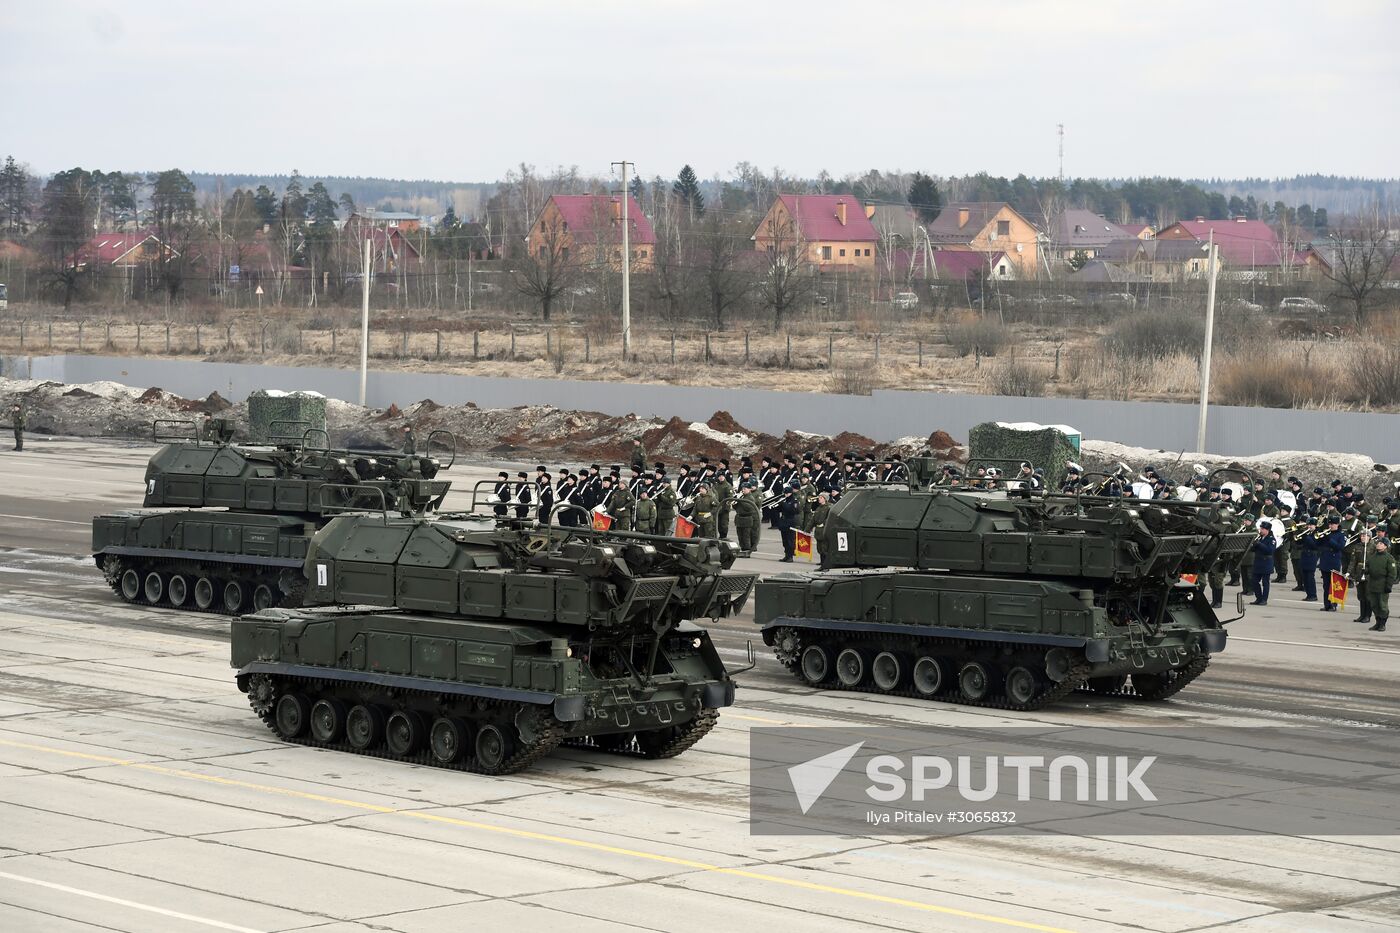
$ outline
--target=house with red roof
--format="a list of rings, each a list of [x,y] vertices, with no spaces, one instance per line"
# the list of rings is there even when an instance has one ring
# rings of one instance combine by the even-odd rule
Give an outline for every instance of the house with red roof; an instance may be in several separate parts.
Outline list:
[[[936,219],[926,227],[929,241],[936,250],[971,251],[981,253],[1003,252],[1017,268],[1019,278],[1034,278],[1037,270],[1039,233],[1035,226],[1006,202],[953,202],[944,206]]]
[[[353,213],[341,229],[341,235],[349,239],[358,253],[366,239],[371,240],[376,273],[387,273],[418,270],[422,263],[421,246],[422,238],[421,223],[417,215],[367,211]]]
[[[1239,217],[1227,220],[1207,220],[1200,218],[1175,223],[1158,232],[1157,238],[1161,240],[1189,240],[1206,244],[1212,237],[1218,246],[1221,264],[1238,269],[1276,269],[1292,260],[1294,251],[1280,240],[1272,227],[1265,222]]]
[[[608,263],[620,269],[622,256],[622,225],[623,203],[621,196],[605,195],[553,195],[545,202],[528,235],[527,242],[531,255],[538,256],[550,252],[552,246],[559,250],[565,262],[577,262],[590,265]],[[656,237],[653,227],[635,199],[628,194],[626,201],[631,266],[639,271],[649,269],[654,261]]]
[[[778,195],[760,222],[752,237],[756,250],[762,253],[779,252],[796,248],[806,255],[809,262],[823,269],[873,269],[876,261],[876,246],[879,236],[863,205],[853,195]]]
[[[149,230],[130,232],[97,233],[68,257],[68,263],[77,269],[90,266],[126,268],[150,264],[175,258],[178,254],[174,249],[166,245]]]
[[[1013,281],[1017,279],[1018,268],[1003,251],[980,252],[968,250],[939,250],[927,251],[921,248],[911,249],[900,248],[895,251],[895,274],[898,281],[962,282],[979,281],[991,278],[1003,281]]]

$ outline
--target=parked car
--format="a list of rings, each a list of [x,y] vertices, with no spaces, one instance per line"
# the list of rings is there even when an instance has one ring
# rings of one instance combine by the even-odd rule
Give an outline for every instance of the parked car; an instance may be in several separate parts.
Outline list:
[[[1324,314],[1328,311],[1326,306],[1309,297],[1293,296],[1295,297],[1286,297],[1281,300],[1278,307],[1279,312],[1290,313],[1301,313]]]
[[[1243,312],[1262,312],[1263,308],[1258,304],[1239,297],[1228,299],[1221,304],[1222,309]]]
[[[911,310],[918,306],[919,299],[916,293],[908,291],[896,293],[893,299],[893,307],[900,310]]]
[[[1102,301],[1107,302],[1119,303],[1130,306],[1135,306],[1137,302],[1136,296],[1130,293],[1124,292],[1119,293],[1112,293],[1104,295]]]

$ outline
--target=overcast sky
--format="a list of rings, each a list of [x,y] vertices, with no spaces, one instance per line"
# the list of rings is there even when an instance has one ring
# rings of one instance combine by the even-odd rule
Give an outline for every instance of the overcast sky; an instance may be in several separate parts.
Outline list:
[[[1064,123],[1066,175],[1282,176],[1313,172],[1390,177],[1400,174],[1400,3],[1391,0],[1099,2],[805,0],[611,2],[242,0],[233,4],[170,0],[130,3],[12,0],[1,8],[4,147],[42,173],[64,168],[278,172],[491,181],[519,162],[606,174],[610,162],[627,157],[646,175],[672,175],[687,161],[704,177],[727,173],[741,160],[805,175],[897,168],[932,172],[1052,175],[1057,171],[1056,123]]]

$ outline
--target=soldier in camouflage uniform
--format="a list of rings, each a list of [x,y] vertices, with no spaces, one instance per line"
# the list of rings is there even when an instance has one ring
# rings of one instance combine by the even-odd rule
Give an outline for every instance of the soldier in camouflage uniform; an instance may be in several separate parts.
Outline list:
[[[14,451],[23,451],[23,435],[26,425],[26,420],[24,411],[21,404],[17,402],[12,406],[11,415],[12,425],[14,437]]]
[[[717,520],[717,504],[712,493],[708,482],[701,482],[698,487],[698,491],[694,499],[692,517],[697,526],[697,536],[703,538],[716,538],[718,533]]]
[[[738,541],[740,556],[748,557],[757,549],[761,523],[761,508],[762,496],[755,482],[751,481],[742,490],[735,503],[735,525]]]
[[[817,494],[816,505],[811,514],[811,526],[810,531],[813,536],[817,549],[819,558],[821,553],[825,525],[829,517],[830,511],[829,497],[825,492]]]
[[[729,513],[735,493],[727,472],[719,472],[712,483],[712,492],[716,501],[717,535],[720,539],[728,539],[730,518]]]
[[[619,531],[630,531],[633,506],[633,498],[625,485],[619,484],[613,485],[613,480],[611,476],[605,476],[602,481],[604,485],[604,495],[601,503],[606,512],[613,520],[610,530]]]
[[[1396,560],[1389,552],[1388,543],[1383,539],[1377,539],[1371,555],[1368,559],[1365,572],[1365,587],[1370,605],[1375,615],[1376,622],[1369,630],[1384,632],[1389,612],[1389,596],[1397,579],[1398,571]]]
[[[657,534],[657,506],[651,499],[649,486],[643,485],[638,489],[633,516],[634,530],[641,533],[652,534]]]

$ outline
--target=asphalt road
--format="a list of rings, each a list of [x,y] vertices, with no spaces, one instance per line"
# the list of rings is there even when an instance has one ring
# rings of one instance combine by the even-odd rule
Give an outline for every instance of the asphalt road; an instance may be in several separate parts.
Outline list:
[[[1153,704],[1080,695],[1040,713],[1021,714],[807,689],[762,653],[715,732],[678,759],[651,763],[566,748],[523,774],[493,779],[280,744],[250,712],[229,668],[225,620],[123,605],[109,592],[88,556],[90,516],[138,504],[147,447],[35,437],[22,455],[0,451],[0,929],[20,931],[116,930],[425,931],[464,929],[827,930],[1391,930],[1400,926],[1400,840],[1386,836],[1319,838],[1225,835],[1082,838],[1058,833],[909,838],[874,836],[755,837],[747,831],[748,732],[755,725],[953,724],[1312,725],[1400,726],[1400,632],[1373,634],[1353,622],[1354,609],[1324,615],[1286,591],[1232,627],[1229,648],[1196,683],[1170,702]],[[737,665],[755,634],[748,614],[713,629],[723,654]],[[776,573],[776,534],[769,531],[752,569]],[[458,485],[495,475],[495,463],[455,468]]]

